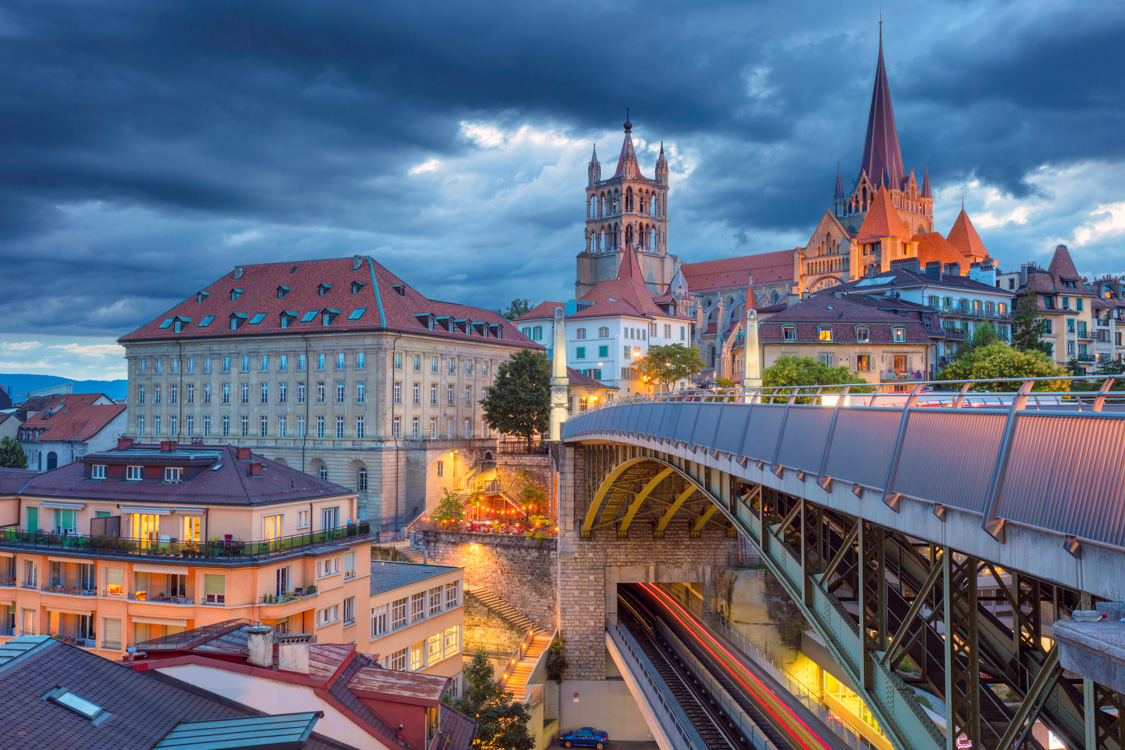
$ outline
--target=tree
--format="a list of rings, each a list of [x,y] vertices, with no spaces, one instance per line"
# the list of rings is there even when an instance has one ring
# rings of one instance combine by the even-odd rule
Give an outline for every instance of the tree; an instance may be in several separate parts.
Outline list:
[[[963,356],[974,349],[981,348],[1000,341],[997,331],[991,322],[986,321],[977,325],[972,333],[965,342],[958,356]]]
[[[528,484],[519,492],[519,501],[525,513],[532,515],[540,513],[542,504],[547,500],[547,496],[545,492],[537,486]]]
[[[532,448],[532,437],[548,429],[550,413],[550,364],[544,355],[530,350],[521,350],[498,367],[495,382],[485,390],[485,397],[481,402],[485,417],[489,425],[504,434],[526,438],[528,453]]]
[[[442,525],[447,522],[460,520],[465,515],[465,502],[458,492],[445,488],[443,497],[431,515],[431,517]]]
[[[862,379],[843,366],[833,368],[811,357],[800,357],[786,355],[779,358],[762,372],[763,387],[781,388],[799,386],[838,386],[866,383]],[[852,389],[853,392],[863,392],[871,390],[867,385]],[[796,403],[811,403],[811,397],[800,397]],[[842,388],[826,388],[826,392],[839,392]],[[775,396],[775,400],[787,400],[787,396]]]
[[[530,311],[531,307],[528,299],[517,299],[512,300],[506,312],[499,309],[495,311],[507,320],[514,320]]]
[[[552,641],[549,647],[546,663],[547,678],[561,683],[564,674],[569,666],[566,654],[566,640],[561,629]]]
[[[1034,290],[1028,288],[1027,294],[1016,302],[1016,310],[1012,319],[1013,329],[1012,344],[1015,349],[1024,352],[1041,352],[1047,355],[1051,355],[1051,346],[1042,339],[1047,330],[1048,322],[1038,311],[1037,295]]]
[[[28,458],[22,446],[15,440],[8,436],[0,439],[0,467],[6,468],[25,469],[28,467]]]
[[[464,667],[463,674],[466,686],[463,697],[445,699],[449,705],[477,721],[479,726],[472,747],[484,750],[532,750],[535,743],[527,728],[530,715],[525,704],[515,701],[512,693],[505,690],[494,677],[493,666],[484,652],[477,652],[469,664]]]
[[[678,381],[691,378],[703,368],[704,364],[697,349],[680,344],[650,346],[645,357],[637,361],[636,365],[641,375],[658,386],[672,385]]]
[[[1052,377],[1066,374],[1065,370],[1054,363],[1049,356],[1041,351],[1020,351],[1001,342],[977,348],[962,356],[943,370],[937,377],[941,380],[960,380],[1013,379],[1007,382],[974,384],[971,390],[1015,392],[1025,379],[1035,377]],[[1066,381],[1043,381],[1035,384],[1033,390],[1046,391],[1069,390]]]

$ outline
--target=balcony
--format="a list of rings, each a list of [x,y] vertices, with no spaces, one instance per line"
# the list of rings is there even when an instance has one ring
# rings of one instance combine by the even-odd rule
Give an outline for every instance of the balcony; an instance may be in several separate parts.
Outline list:
[[[965,331],[958,329],[944,329],[944,335],[947,341],[963,341],[965,337]]]
[[[156,604],[194,605],[195,601],[192,597],[143,591],[136,591],[128,596],[129,601]]]
[[[301,607],[289,607],[293,604],[303,602],[318,595],[318,590],[316,586],[311,586],[306,589],[296,588],[291,591],[286,591],[282,595],[270,594],[263,595],[259,601],[259,605],[266,609],[262,613],[270,616],[285,617],[295,611],[300,611]]]
[[[925,379],[924,373],[918,372],[910,372],[882,371],[880,374],[880,381],[885,382],[920,381]]]
[[[30,553],[43,553],[59,552],[101,557],[134,558],[176,558],[202,565],[244,565],[302,552],[313,548],[358,540],[370,537],[370,528],[367,521],[324,530],[260,541],[245,541],[229,538],[221,541],[193,542],[164,541],[75,534],[56,534],[40,531],[28,531],[10,527],[0,529],[0,549]],[[24,588],[39,589],[38,585],[23,584]]]
[[[70,588],[60,585],[52,585],[43,587],[39,590],[43,593],[56,594],[69,596],[88,597],[97,597],[97,590],[94,588]]]
[[[1093,334],[1090,330],[1085,327],[1078,327],[1077,338],[1081,339],[1090,340],[1094,338]]]
[[[1077,355],[1077,361],[1083,363],[1092,363],[1096,361],[1096,357],[1092,354],[1086,353],[1081,353]]]

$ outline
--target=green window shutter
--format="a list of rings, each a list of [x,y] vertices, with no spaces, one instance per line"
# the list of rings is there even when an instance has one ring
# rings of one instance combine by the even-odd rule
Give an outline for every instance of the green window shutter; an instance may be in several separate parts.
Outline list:
[[[599,357],[602,358],[608,357],[608,346],[599,346]]]
[[[585,359],[585,347],[576,347],[576,359]]]
[[[39,507],[28,507],[26,512],[27,520],[27,530],[39,530]]]

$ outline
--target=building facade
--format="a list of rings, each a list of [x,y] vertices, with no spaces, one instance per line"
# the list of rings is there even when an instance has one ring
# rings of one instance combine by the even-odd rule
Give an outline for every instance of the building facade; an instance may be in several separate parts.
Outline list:
[[[370,583],[370,537],[368,524],[356,521],[357,497],[351,490],[268,460],[243,447],[131,443],[123,440],[119,450],[87,455],[73,464],[35,476],[24,484],[15,497],[0,503],[0,611],[5,612],[4,632],[64,637],[107,658],[117,659],[133,644],[197,627],[243,618],[270,624],[280,632],[313,633],[326,642],[355,642],[364,651],[371,641],[364,634]]]
[[[1074,361],[1081,370],[1093,370],[1097,360],[1096,335],[1098,330],[1109,332],[1108,327],[1095,328],[1094,313],[1094,301],[1098,299],[1097,294],[1078,273],[1066,245],[1058,245],[1055,250],[1051,261],[1046,271],[1034,266],[1023,267],[1026,277],[1016,294],[1017,304],[1029,297],[1034,298],[1038,313],[1047,320],[1047,329],[1042,338],[1050,348],[1050,357],[1062,366]]]
[[[119,437],[124,434],[127,424],[127,406],[116,403],[103,393],[77,394],[67,393],[49,397],[18,430],[17,437],[28,456],[28,467],[40,471],[47,471],[72,463],[88,453],[108,450],[115,446]]]
[[[280,462],[355,489],[361,516],[396,528],[421,513],[475,463],[496,448],[495,434],[487,426],[479,403],[498,366],[519,349],[540,349],[494,311],[428,299],[368,256],[351,258],[241,266],[163,315],[122,338],[128,363],[130,412],[127,434],[140,439],[216,440],[251,447]]]

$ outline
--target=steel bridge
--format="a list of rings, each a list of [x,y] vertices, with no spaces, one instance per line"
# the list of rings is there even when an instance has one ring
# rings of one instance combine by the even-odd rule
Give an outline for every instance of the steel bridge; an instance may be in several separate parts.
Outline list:
[[[1040,721],[1071,747],[1125,749],[1125,699],[1113,689],[1063,669],[1052,623],[1100,600],[1125,601],[1125,396],[1106,381],[1055,378],[1002,383],[988,381],[919,383],[906,392],[815,387],[662,393],[617,400],[569,418],[562,428],[563,445],[580,454],[573,491],[576,508],[570,543],[576,550],[606,534],[663,537],[674,519],[685,519],[693,537],[719,526],[747,538],[790,594],[866,702],[896,748],[1038,748],[1030,730]],[[945,699],[944,730],[921,708],[914,686]],[[1004,605],[1013,612],[1009,621],[995,617],[991,605]],[[981,597],[982,580],[995,595]]]

